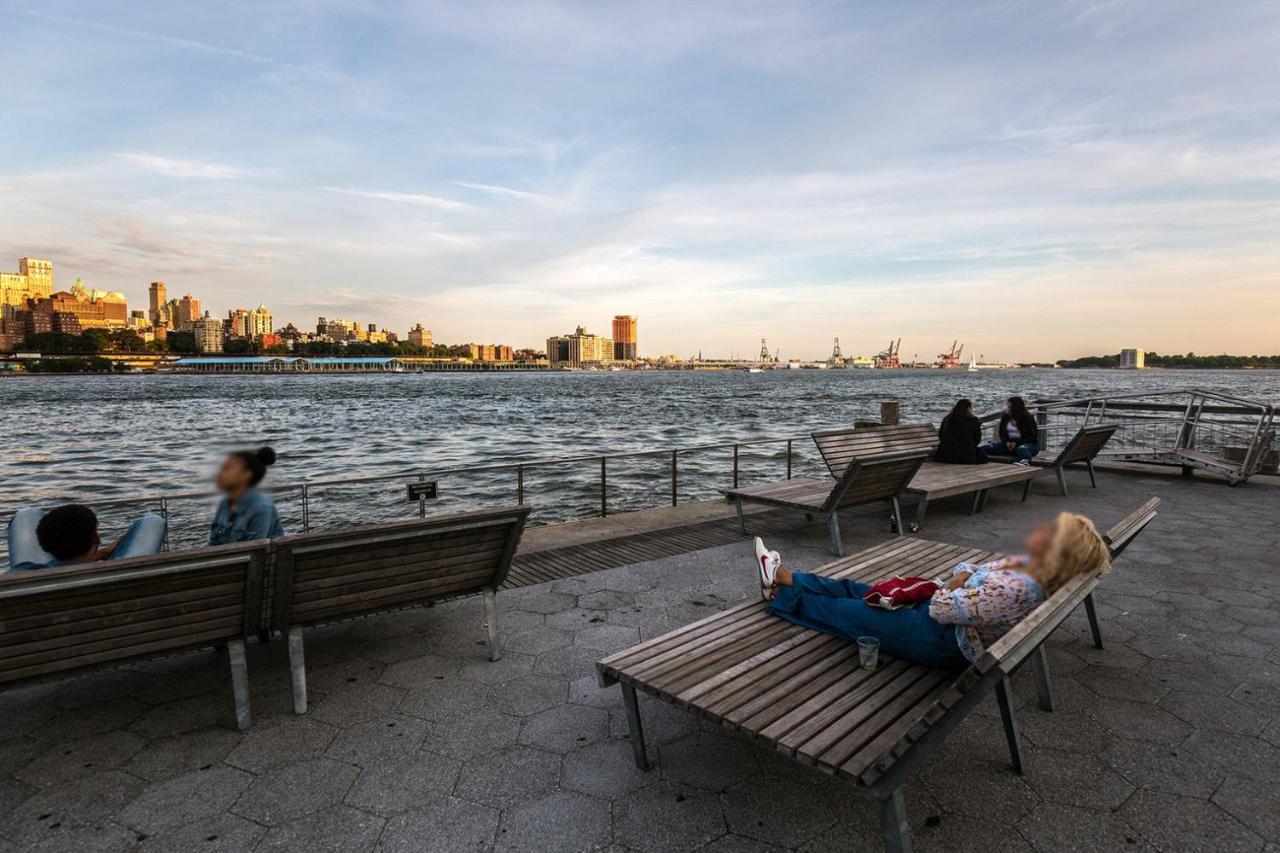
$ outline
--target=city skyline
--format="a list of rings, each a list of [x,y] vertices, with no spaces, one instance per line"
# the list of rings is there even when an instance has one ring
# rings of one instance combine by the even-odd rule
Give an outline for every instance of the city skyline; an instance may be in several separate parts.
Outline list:
[[[315,4],[304,16],[233,3],[199,16],[184,6],[111,9],[67,1],[31,10],[0,2],[0,20],[10,34],[12,81],[1,109],[22,128],[0,154],[2,257],[55,257],[63,274],[142,306],[155,279],[221,307],[271,306],[280,324],[337,314],[404,330],[418,318],[441,340],[503,340],[531,347],[578,323],[603,331],[620,308],[645,319],[645,352],[751,354],[760,336],[794,358],[825,358],[836,335],[847,353],[871,355],[901,336],[906,354],[930,358],[957,338],[991,359],[1048,360],[1135,347],[1162,352],[1272,352],[1280,153],[1272,141],[1278,106],[1276,9],[1249,3],[1210,8],[1155,3],[835,7],[807,4],[670,6],[604,10],[572,3],[520,7],[440,4],[393,10],[371,4]]]

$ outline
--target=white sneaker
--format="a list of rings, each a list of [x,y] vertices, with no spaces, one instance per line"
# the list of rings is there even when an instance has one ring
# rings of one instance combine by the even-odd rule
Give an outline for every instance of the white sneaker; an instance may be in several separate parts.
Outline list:
[[[768,550],[760,538],[756,537],[754,541],[762,598],[767,601],[771,601],[774,597],[777,572],[781,565],[781,559],[778,552]]]
[[[1015,464],[1020,466],[1027,467],[1031,467],[1031,461],[1024,459],[1019,459]]]

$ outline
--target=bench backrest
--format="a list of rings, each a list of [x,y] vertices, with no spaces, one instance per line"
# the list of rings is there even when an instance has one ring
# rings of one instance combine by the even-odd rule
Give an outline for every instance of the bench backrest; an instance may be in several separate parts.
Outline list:
[[[1054,460],[1054,466],[1067,465],[1093,459],[1119,428],[1120,424],[1108,423],[1081,427]]]
[[[936,428],[928,424],[909,424],[905,425],[883,425],[814,432],[812,436],[832,476],[838,480],[845,472],[850,462],[855,458],[865,461],[868,457],[919,451],[930,454],[937,448],[938,441]]]
[[[497,588],[504,582],[531,507],[517,506],[291,536],[275,540],[276,556],[272,625],[278,629],[365,614]]]
[[[835,482],[833,490],[824,503],[822,511],[826,512],[838,507],[848,507],[881,500],[887,500],[900,494],[912,480],[928,456],[928,451],[911,452],[855,459],[847,468],[844,476]]]
[[[255,632],[259,626],[259,598],[268,543],[263,541],[136,558],[0,575],[0,683],[219,643]]]

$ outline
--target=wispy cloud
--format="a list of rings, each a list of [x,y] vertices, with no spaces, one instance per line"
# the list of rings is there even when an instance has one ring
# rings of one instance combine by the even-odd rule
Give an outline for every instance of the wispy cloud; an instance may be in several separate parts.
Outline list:
[[[127,152],[120,155],[121,159],[152,172],[171,177],[224,179],[241,177],[246,174],[244,170],[227,164],[180,158],[169,157],[141,152]]]
[[[526,191],[504,186],[493,185],[461,181],[453,181],[455,185],[492,196],[526,202],[531,202],[549,208],[564,210],[570,209],[574,205],[563,199],[538,193]]]
[[[326,186],[321,188],[327,192],[349,196],[428,208],[443,211],[465,211],[473,209],[470,205],[450,199],[426,194],[385,191]]]

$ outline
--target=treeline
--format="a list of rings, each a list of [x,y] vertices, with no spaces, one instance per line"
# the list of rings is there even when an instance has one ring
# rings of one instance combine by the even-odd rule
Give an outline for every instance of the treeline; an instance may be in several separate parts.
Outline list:
[[[123,373],[132,371],[129,366],[100,356],[43,358],[25,365],[28,373],[54,373],[65,374],[88,373]]]
[[[1152,368],[1231,369],[1280,369],[1280,355],[1265,356],[1197,355],[1193,353],[1166,355],[1150,352],[1145,352],[1145,366]],[[1118,368],[1120,364],[1120,354],[1090,356],[1077,359],[1065,359],[1057,361],[1058,367],[1069,368]]]

